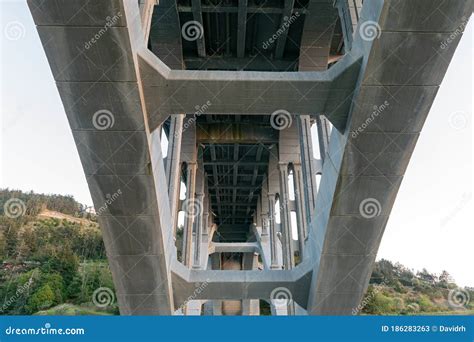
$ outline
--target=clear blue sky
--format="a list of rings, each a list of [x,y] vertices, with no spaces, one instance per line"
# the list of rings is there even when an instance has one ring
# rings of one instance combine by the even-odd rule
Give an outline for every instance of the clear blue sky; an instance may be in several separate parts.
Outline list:
[[[461,41],[426,122],[401,187],[383,238],[378,257],[400,262],[411,268],[420,269],[424,267],[433,272],[448,270],[460,284],[474,286],[474,232],[472,219],[472,58],[473,29],[471,20]],[[91,204],[91,198],[68,123],[44,53],[25,1],[2,1],[1,20],[1,64],[0,177],[0,186],[45,193],[71,194],[82,203]],[[20,39],[13,41],[6,39],[5,28],[13,21],[20,29]]]

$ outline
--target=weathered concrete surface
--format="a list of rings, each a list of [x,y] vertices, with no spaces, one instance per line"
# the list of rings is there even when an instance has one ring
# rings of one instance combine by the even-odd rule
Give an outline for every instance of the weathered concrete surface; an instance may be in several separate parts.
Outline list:
[[[330,141],[329,151],[324,164],[322,181],[316,204],[316,218],[313,224],[313,245],[317,252],[317,264],[314,269],[308,309],[308,314],[349,314],[358,306],[367,287],[373,264],[382,235],[397,193],[420,131],[460,38],[459,33],[450,45],[443,49],[441,45],[459,26],[463,17],[468,18],[471,12],[471,1],[446,1],[440,8],[440,3],[432,1],[410,1],[406,0],[386,1],[375,0],[363,8],[361,22],[372,20],[380,25],[380,37],[372,41],[362,39],[361,32],[356,32],[352,54],[361,51],[364,55],[362,73],[355,95],[347,129],[343,135],[333,129]],[[373,204],[374,212],[363,206],[365,200]]]
[[[138,82],[133,39],[144,39],[136,34],[141,26],[139,13],[135,2],[109,1],[92,2],[84,0],[69,2],[54,0],[39,1],[29,0],[29,5],[63,102],[86,176],[102,230],[116,289],[121,314],[170,315],[173,307],[169,262],[173,256],[172,241],[170,233],[171,220],[160,146],[148,129],[140,96],[140,82]],[[106,23],[107,17],[113,24],[92,42]]]
[[[285,110],[293,113],[324,112],[327,116],[338,129],[344,129],[350,104],[351,97],[358,74],[360,62],[356,56],[348,55],[332,68],[323,72],[286,72],[274,73],[262,72],[171,70],[151,52],[145,48],[139,51],[140,71],[144,87],[145,98],[149,114],[149,126],[154,128],[161,124],[168,115],[185,112],[190,113],[195,112],[197,106],[203,106],[208,100],[211,104],[204,109],[201,114],[262,114],[269,115],[278,110]]]
[[[152,27],[151,51],[147,50],[145,27],[150,24],[150,8],[140,13],[135,0],[92,1],[29,0],[30,6],[68,117],[102,228],[122,314],[170,314],[193,298],[187,308],[200,315],[202,300],[210,300],[207,311],[215,314],[230,313],[229,300],[238,300],[239,306],[233,313],[256,312],[256,299],[270,300],[274,289],[284,287],[290,292],[299,313],[308,308],[308,314],[350,314],[363,296],[386,223],[417,139],[461,34],[459,29],[472,12],[472,1],[448,0],[438,3],[428,0],[366,0],[359,27],[370,23],[376,31],[374,39],[357,29],[352,51],[325,72],[336,10],[330,0],[310,1],[301,44],[300,72],[286,73],[172,70],[183,68],[179,19],[174,0],[161,1],[153,15],[158,25]],[[256,175],[264,177],[253,218],[247,208],[246,224],[222,224],[212,211],[209,189],[224,191],[255,187]],[[203,204],[201,216],[186,221],[185,265],[177,261],[172,230],[176,222],[178,179],[183,161],[187,164],[187,197]],[[234,167],[237,162],[241,165],[261,166],[267,170],[264,176],[254,168],[251,184],[219,184],[220,173],[215,172],[213,185],[207,185],[206,165]],[[277,110],[285,110],[300,116],[299,126],[281,130],[241,122],[240,114],[268,115]],[[180,126],[186,118],[186,134],[174,140],[181,148],[170,147],[167,179],[161,154],[159,128],[174,113]],[[335,127],[327,147],[327,137],[321,136],[321,151],[328,151],[316,164],[312,158],[309,115],[326,114]],[[204,109],[198,114],[230,114],[235,122],[232,130],[208,117],[206,123],[195,127],[195,106]],[[243,270],[223,270],[218,253],[246,254]],[[271,152],[266,161],[261,160],[263,145],[253,159],[239,160],[243,144],[264,144]],[[308,196],[316,187],[304,187],[302,179],[320,171],[323,161],[322,179],[316,201]],[[215,144],[235,144],[232,159],[216,158]],[[290,237],[290,213],[297,210],[300,223],[297,245]],[[294,169],[298,196],[290,201],[287,181],[289,168]],[[215,231],[247,243],[211,243]],[[212,160],[203,161],[197,152],[205,144],[213,145]],[[282,223],[276,224],[274,217],[277,196],[283,211]],[[294,247],[304,254],[302,262],[293,268],[292,251]],[[261,253],[264,270],[257,270],[254,253]],[[277,43],[280,55],[286,36]],[[374,212],[361,206],[368,200]],[[309,220],[313,220],[307,230],[301,223]],[[287,1],[284,11],[291,13]],[[312,45],[311,36],[319,36]],[[319,126],[329,129],[324,122]]]
[[[308,8],[308,13],[306,14],[301,43],[298,70],[303,71],[323,71],[327,69],[331,42],[334,30],[338,17],[338,10],[333,6],[334,0],[318,0],[316,1],[309,1]],[[308,111],[308,113],[313,113],[316,111]]]

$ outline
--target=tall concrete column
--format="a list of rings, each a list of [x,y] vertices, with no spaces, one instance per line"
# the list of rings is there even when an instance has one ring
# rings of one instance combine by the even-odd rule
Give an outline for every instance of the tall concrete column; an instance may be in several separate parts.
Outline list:
[[[221,257],[220,253],[214,253],[210,256],[211,262],[211,266],[212,270],[221,270]],[[222,300],[212,300],[212,307],[213,315],[216,316],[221,316],[222,314]]]
[[[289,199],[288,176],[288,163],[279,163],[280,183],[280,203],[281,229],[283,241],[283,263],[286,269],[291,269],[294,264],[294,260],[292,240],[291,227],[291,214],[289,205],[290,197]]]
[[[171,115],[169,136],[168,139],[168,149],[165,168],[170,204],[170,208],[172,220],[173,233],[175,233],[177,226],[177,215],[179,199],[180,175],[181,170],[180,165],[181,153],[182,131],[183,122],[185,115],[183,114],[179,114],[175,115]]]
[[[204,208],[202,224],[202,235],[208,235],[209,229],[209,211]],[[207,202],[206,200],[205,198],[205,202]]]
[[[171,279],[170,261],[174,248],[171,233],[171,219],[165,174],[158,133],[150,131],[147,120],[151,110],[147,111],[138,67],[137,52],[143,47],[139,44],[144,41],[137,1],[74,2],[29,0],[28,3],[60,94],[81,161],[95,207],[100,210],[99,221],[115,286],[117,301],[122,315],[169,315],[175,312]],[[88,48],[84,48],[84,43],[98,32],[102,32],[100,38]],[[110,203],[110,195],[118,198]]]
[[[195,187],[196,179],[197,163],[193,162],[188,162],[186,172],[187,176],[186,183],[186,198],[183,210],[184,210],[185,214],[185,220],[183,236],[183,264],[189,267],[191,264],[191,252],[192,242],[193,224],[196,212],[195,199]]]
[[[316,118],[316,122],[318,133],[319,146],[321,159],[324,161],[326,153],[328,149],[329,142],[330,126],[329,122],[326,118],[321,115],[317,115]]]
[[[259,304],[259,299],[247,299],[242,301],[242,315],[246,316],[249,315],[260,315]],[[243,266],[243,270],[256,270],[258,267],[258,253],[243,253],[243,258],[242,262]]]
[[[317,189],[316,190],[315,166],[312,142],[311,127],[311,119],[309,115],[301,115],[298,121],[298,126],[300,141],[300,149],[302,173],[305,181],[303,189],[304,206],[306,213],[306,219],[310,222],[314,211]]]
[[[262,236],[268,236],[269,234],[269,230],[268,225],[269,227],[268,220],[268,213],[263,213],[263,212],[259,215],[261,216],[260,221],[261,219],[262,229]]]
[[[201,251],[202,231],[203,215],[202,210],[201,208],[201,212],[198,213],[195,218],[195,222],[194,223],[196,228],[195,231],[194,256],[194,260],[193,267],[196,268],[200,268]],[[195,198],[197,203],[203,203],[204,194],[202,193],[197,193]]]
[[[259,226],[261,230],[262,229],[261,210],[261,203],[260,196],[258,196],[257,199],[257,206],[253,216],[253,222],[258,229]]]
[[[277,237],[275,223],[275,210],[274,212],[275,204],[275,193],[267,193],[268,203],[268,222],[270,233],[270,244],[271,260],[271,264],[270,268],[274,269],[278,268],[277,255],[277,250],[276,252],[277,244]]]
[[[205,177],[204,179],[204,192],[203,207],[202,209],[203,213],[202,232],[203,235],[208,235],[210,223],[209,219],[210,203],[208,188],[207,181]],[[203,166],[201,170],[204,170]]]
[[[195,233],[194,248],[194,257],[193,268],[201,268],[201,249],[203,226],[203,215],[206,209],[205,202],[206,199],[204,194],[205,190],[206,177],[202,160],[202,153],[201,149],[199,155],[198,160],[198,164],[196,174],[196,190],[194,206],[195,207],[194,218],[194,228]]]
[[[303,257],[304,249],[304,242],[307,236],[307,221],[305,208],[304,203],[304,186],[302,170],[301,164],[293,163],[293,180],[295,192],[296,213],[297,217],[298,237],[299,249],[301,258]]]
[[[260,217],[262,228],[262,236],[268,236],[269,234],[268,211],[268,199],[267,201],[268,186],[266,182],[264,182],[262,186],[261,194],[259,198],[260,208]]]

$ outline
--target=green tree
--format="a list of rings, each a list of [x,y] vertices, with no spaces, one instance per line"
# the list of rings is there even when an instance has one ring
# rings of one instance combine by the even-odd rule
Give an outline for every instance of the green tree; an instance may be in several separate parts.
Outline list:
[[[33,294],[28,301],[27,310],[30,314],[50,307],[54,305],[55,297],[54,292],[48,284],[42,286],[35,292]]]

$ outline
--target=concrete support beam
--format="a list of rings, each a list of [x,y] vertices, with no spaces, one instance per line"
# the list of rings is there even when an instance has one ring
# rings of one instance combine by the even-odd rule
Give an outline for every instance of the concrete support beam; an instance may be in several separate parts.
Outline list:
[[[234,242],[230,243],[220,242],[211,242],[209,245],[208,254],[219,253],[261,253],[260,248],[258,243],[254,242],[246,242],[242,243]]]
[[[238,12],[237,25],[238,23],[237,32],[237,58],[243,58],[245,54],[246,38],[247,15],[247,0],[238,0]]]
[[[181,174],[181,150],[182,132],[183,122],[185,115],[183,114],[177,114],[171,116],[170,128],[168,140],[168,150],[166,160],[166,172],[168,191],[170,202],[170,207],[172,219],[173,234],[175,235],[175,233],[177,226],[177,217],[179,197]]]
[[[60,94],[78,150],[99,220],[114,281],[121,315],[170,315],[174,310],[170,271],[170,261],[175,255],[171,230],[171,218],[168,197],[166,193],[166,179],[161,153],[159,135],[151,133],[146,120],[147,114],[142,101],[142,86],[138,73],[136,55],[137,48],[144,43],[141,19],[137,2],[121,1],[93,2],[82,0],[67,3],[57,0],[30,0],[28,3]],[[107,23],[111,24],[99,40],[91,40]]]
[[[292,269],[294,266],[294,253],[292,240],[291,223],[291,218],[289,206],[290,197],[289,199],[288,178],[288,163],[279,163],[280,187],[280,195],[279,200],[280,206],[281,228],[282,237],[283,253],[283,264],[286,269]]]
[[[279,29],[283,29],[281,34],[278,38],[275,50],[275,59],[282,59],[290,24],[289,26],[288,22],[293,11],[294,4],[294,0],[284,0],[284,7],[283,12],[281,18],[280,25]]]
[[[202,12],[207,13],[224,13],[228,14],[231,13],[238,13],[238,6],[220,5],[213,5],[209,6],[203,5],[202,8]],[[277,7],[247,6],[247,13],[274,14],[280,14],[284,13],[285,9],[283,8]],[[189,6],[178,6],[178,12],[188,13],[192,12],[192,8]],[[295,8],[292,13],[306,14],[308,10],[301,8]]]
[[[200,28],[203,28],[202,10],[201,7],[201,0],[192,0],[192,6],[193,20],[200,24]],[[203,34],[201,36],[200,34],[196,40],[197,48],[199,57],[204,57],[206,56],[206,52],[205,39],[204,32],[198,32]]]
[[[298,243],[300,255],[301,259],[304,255],[305,241],[307,237],[308,233],[308,220],[306,216],[304,185],[303,174],[301,164],[295,163],[293,166],[293,180],[295,192],[295,199],[297,219],[298,235]]]
[[[205,282],[206,286],[201,293],[197,294],[195,299],[230,300],[260,299],[269,300],[272,290],[278,287],[285,287],[292,293],[294,301],[298,303],[304,308],[306,308],[308,292],[311,278],[311,268],[310,263],[304,263],[292,270],[228,270],[224,272],[216,270],[197,271],[187,269],[180,263],[174,263],[172,273],[175,301],[175,305],[179,306],[192,294],[196,292],[195,289]]]
[[[316,177],[315,179],[316,172],[313,149],[311,126],[311,119],[309,115],[301,115],[297,121],[300,140],[300,152],[302,168],[302,172],[304,179],[304,186],[302,190],[304,197],[304,206],[306,214],[307,224],[311,222],[314,212],[317,189],[316,184]]]
[[[347,54],[329,70],[322,72],[282,72],[278,73],[235,71],[205,71],[171,70],[155,55],[145,48],[139,54],[141,75],[145,88],[145,99],[149,112],[149,125],[153,128],[161,124],[168,115],[185,112],[193,113],[196,106],[200,106],[202,114],[264,114],[269,115],[275,111],[284,109],[292,113],[324,113],[338,130],[344,130],[355,84],[358,77],[360,62],[357,54]],[[256,100],[254,94],[266,94]]]
[[[157,0],[141,0],[140,3],[140,11],[142,26],[142,31],[144,34],[144,40],[147,41],[149,40],[149,36],[150,32],[152,17],[153,13]]]
[[[306,14],[300,46],[299,71],[322,71],[327,70],[329,54],[333,33],[338,17],[338,12],[334,5],[334,0],[320,0],[316,1],[309,1]],[[320,111],[303,111],[300,113],[321,113]]]
[[[269,231],[270,237],[270,254],[271,258],[270,269],[281,269],[283,261],[281,259],[282,254],[281,247],[277,234],[276,213],[275,214],[276,196],[280,190],[278,166],[278,151],[270,153],[270,159],[268,164],[267,183],[268,218]]]
[[[392,207],[420,131],[460,38],[459,33],[449,46],[441,47],[472,11],[472,2],[453,0],[442,4],[431,1],[415,1],[403,0],[391,1],[373,0],[364,4],[353,44],[353,51],[362,51],[364,55],[361,75],[355,95],[348,125],[344,133],[332,130],[316,203],[316,213],[310,238],[318,262],[313,271],[307,314],[347,315],[359,304],[366,290],[377,251]],[[369,40],[358,31],[365,22],[378,22],[380,29],[374,40]],[[361,124],[371,122],[363,130]]]
[[[325,117],[321,115],[316,115],[316,125],[318,133],[318,138],[319,144],[318,144],[320,152],[321,160],[324,162],[326,155],[329,143],[330,132],[330,128],[329,123]]]
[[[150,39],[151,51],[164,63],[170,68],[180,70],[184,68],[181,40],[182,42],[181,30],[176,2],[175,0],[159,0],[153,11],[151,26],[149,35]],[[179,114],[178,112],[176,113],[167,113],[170,114]]]
[[[185,214],[185,220],[183,236],[183,262],[185,266],[191,267],[192,263],[192,246],[193,227],[197,212],[197,206],[195,193],[196,185],[196,181],[197,163],[193,161],[187,161],[186,180],[186,198],[184,208],[182,208]]]
[[[202,158],[200,158],[196,178],[196,183],[195,208],[194,229],[195,233],[194,246],[194,257],[193,268],[202,268],[201,261],[201,255],[203,224],[203,219],[205,195],[204,191],[205,187],[206,176],[202,164]]]

